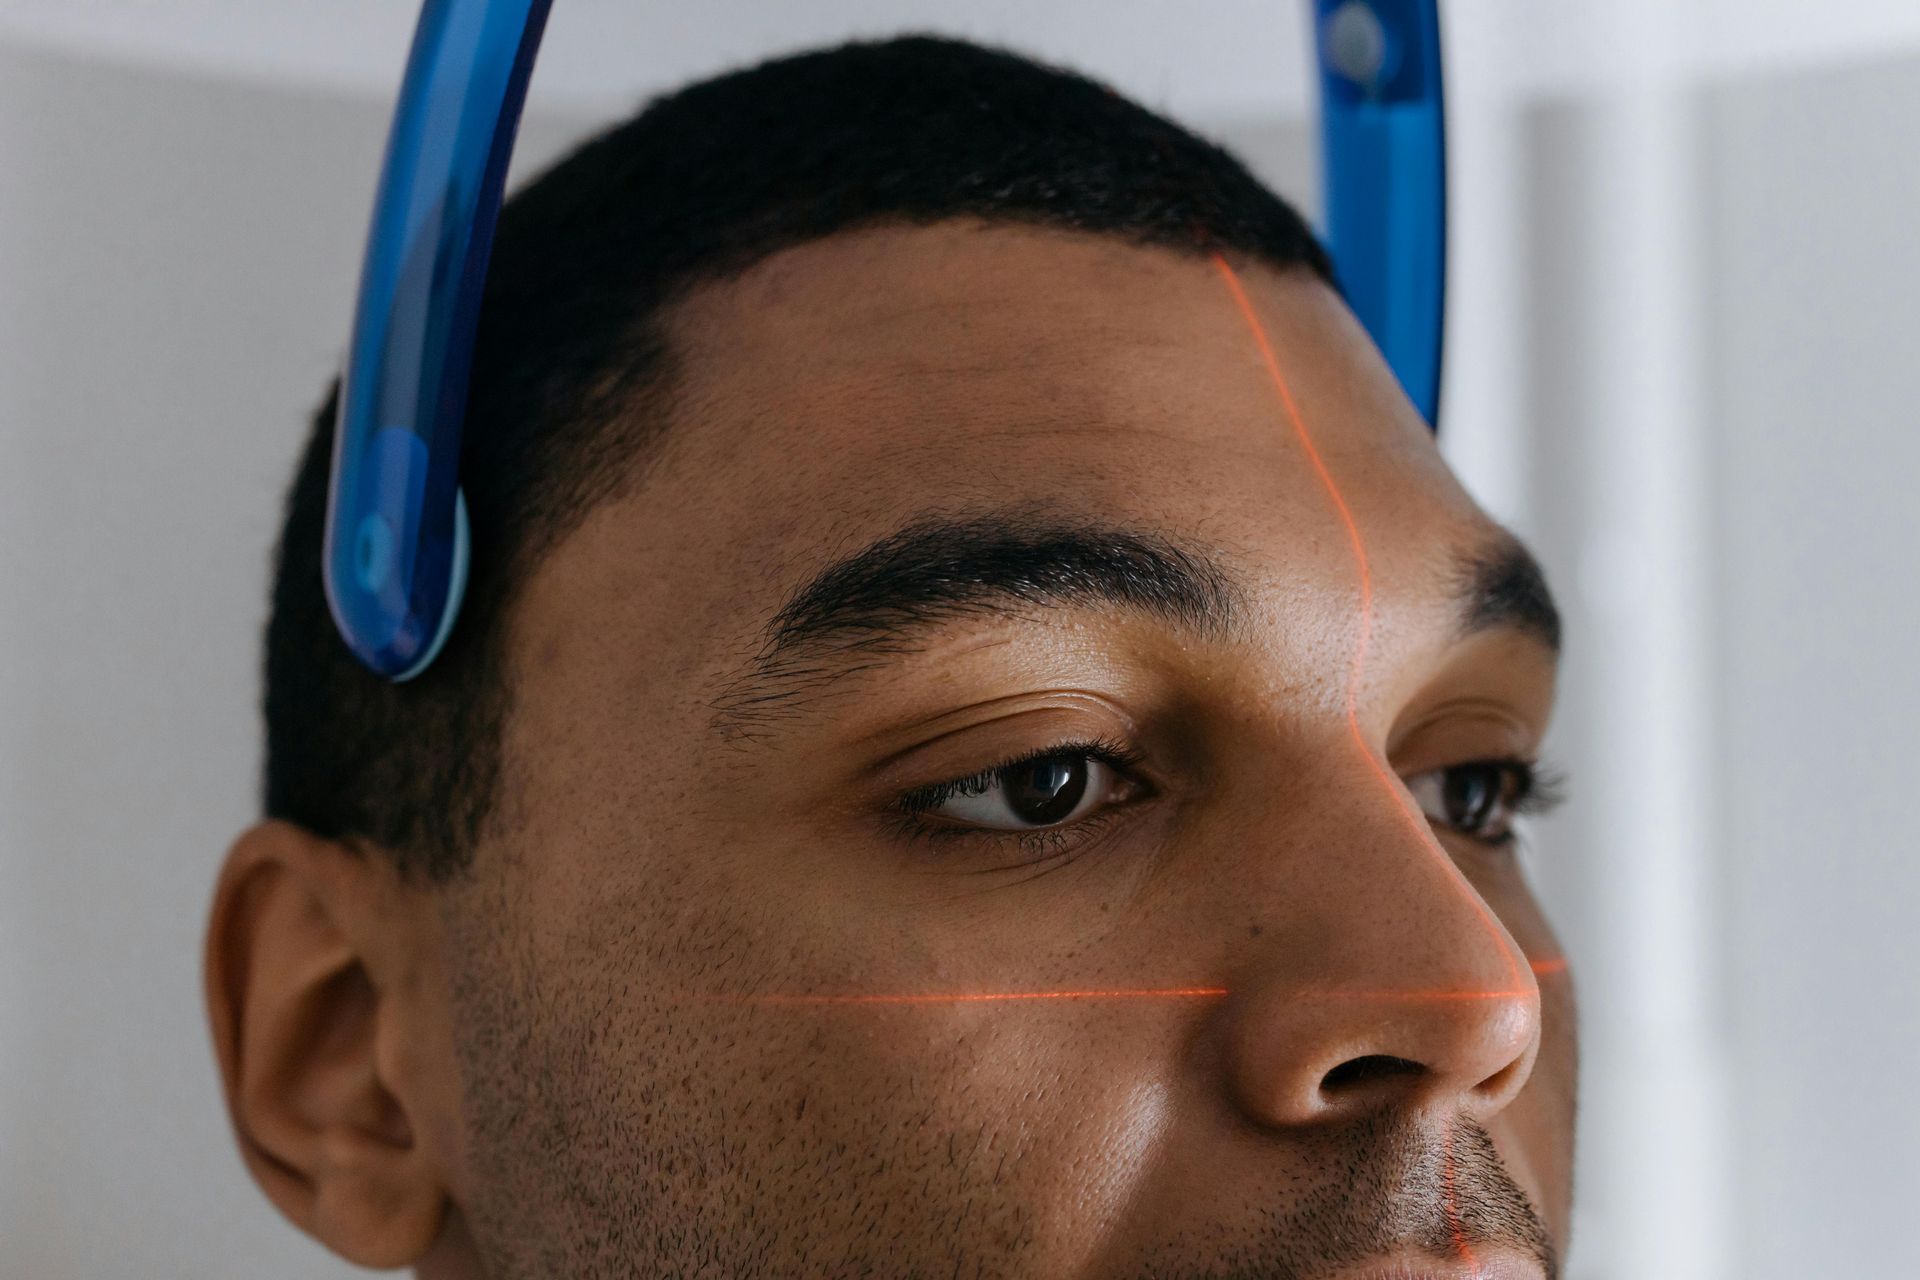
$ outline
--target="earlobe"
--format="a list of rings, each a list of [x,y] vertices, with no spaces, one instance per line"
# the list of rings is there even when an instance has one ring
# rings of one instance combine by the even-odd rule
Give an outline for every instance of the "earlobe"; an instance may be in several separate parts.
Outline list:
[[[206,941],[205,986],[215,1048],[231,1119],[246,1164],[269,1198],[298,1226],[350,1261],[366,1267],[403,1267],[425,1255],[441,1225],[447,1198],[438,1160],[422,1145],[411,1082],[383,1079],[381,1046],[405,1011],[381,986],[382,957],[377,954],[379,880],[392,874],[384,864],[286,822],[268,821],[253,826],[234,843],[220,877]]]

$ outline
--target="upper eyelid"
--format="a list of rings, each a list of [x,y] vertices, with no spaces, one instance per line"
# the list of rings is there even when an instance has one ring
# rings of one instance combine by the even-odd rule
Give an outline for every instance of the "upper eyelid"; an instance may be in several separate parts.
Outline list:
[[[1101,761],[1138,784],[1141,780],[1132,773],[1145,755],[1130,744],[1105,738],[1071,740],[1018,753],[971,773],[910,789],[900,795],[902,801],[943,791],[954,793],[974,782],[989,781],[997,773],[1029,763],[1059,756],[1074,757],[1083,756]]]
[[[1039,756],[1028,756],[1023,753],[1002,762],[987,766],[972,773],[954,777],[912,788],[901,795],[903,800],[938,796],[943,799],[956,794],[966,793],[976,784],[990,783],[994,775],[1003,770],[1014,767],[1025,760],[1043,758]]]
[[[960,794],[971,794],[975,783],[984,784],[991,781],[993,774],[1011,765],[997,765],[966,776],[918,787],[904,793],[899,800],[900,805],[912,812],[919,812]]]

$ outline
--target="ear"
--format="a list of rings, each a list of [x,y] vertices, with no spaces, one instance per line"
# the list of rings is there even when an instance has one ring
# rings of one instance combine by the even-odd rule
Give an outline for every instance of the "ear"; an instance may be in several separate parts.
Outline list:
[[[296,1225],[351,1262],[376,1269],[409,1265],[428,1252],[449,1202],[446,1170],[453,1153],[431,1150],[427,1135],[451,1132],[447,1102],[453,1083],[432,1068],[443,1053],[419,1043],[443,1031],[443,1020],[420,1006],[421,937],[415,925],[421,892],[404,887],[388,858],[324,839],[286,822],[265,821],[244,832],[231,848],[218,883],[206,941],[205,989],[228,1110],[246,1163],[265,1193]]]

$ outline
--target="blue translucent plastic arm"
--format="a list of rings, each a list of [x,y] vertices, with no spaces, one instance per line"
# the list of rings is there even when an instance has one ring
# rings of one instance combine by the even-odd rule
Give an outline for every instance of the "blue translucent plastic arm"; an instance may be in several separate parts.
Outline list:
[[[1315,37],[1320,70],[1327,244],[1348,300],[1430,426],[1437,427],[1446,249],[1444,127],[1437,0],[1315,0]]]
[[[475,326],[505,175],[530,72],[551,0],[426,0],[418,24],[380,178],[340,399],[326,523],[323,576],[332,616],[351,651],[375,672],[395,680],[409,679],[430,663],[451,628],[464,589],[467,534],[458,470]]]

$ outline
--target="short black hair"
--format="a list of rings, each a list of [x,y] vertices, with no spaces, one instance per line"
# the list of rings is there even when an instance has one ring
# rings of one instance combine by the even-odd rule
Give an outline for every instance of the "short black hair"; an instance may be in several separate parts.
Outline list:
[[[509,698],[503,634],[516,589],[545,552],[591,509],[633,480],[668,415],[676,358],[662,338],[665,308],[695,284],[724,279],[781,249],[860,226],[973,218],[1095,233],[1195,253],[1229,249],[1280,268],[1303,268],[1332,285],[1328,258],[1299,215],[1227,152],[1084,76],[1004,50],[944,37],[910,34],[771,59],[673,92],[582,145],[504,205],[482,303],[460,473],[473,524],[472,572],[461,617],[433,668],[398,686],[361,668],[337,635],[324,598],[319,567],[338,384],[317,413],[286,503],[266,631],[264,811],[328,838],[388,850],[406,876],[438,880],[461,872],[494,811]]]

